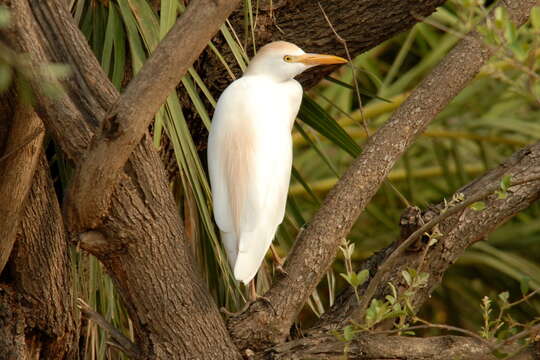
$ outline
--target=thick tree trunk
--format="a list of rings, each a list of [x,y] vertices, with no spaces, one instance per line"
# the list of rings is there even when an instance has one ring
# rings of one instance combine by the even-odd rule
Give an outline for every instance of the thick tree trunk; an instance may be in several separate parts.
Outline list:
[[[76,312],[74,305],[73,283],[69,247],[59,206],[50,176],[45,155],[41,153],[28,198],[25,204],[24,214],[19,227],[19,234],[8,265],[8,275],[10,284],[16,292],[20,307],[24,310],[25,322],[25,333],[28,352],[36,356],[27,359],[78,359],[78,338],[79,316]]]
[[[71,274],[68,244],[59,207],[50,177],[47,163],[41,145],[43,136],[41,121],[31,109],[25,106],[18,106],[16,115],[11,118],[2,116],[3,125],[10,124],[9,140],[2,155],[2,176],[0,180],[0,206],[4,209],[0,218],[0,230],[2,245],[2,259],[9,260],[0,279],[0,359],[77,359],[78,323],[74,314]],[[10,107],[2,100],[3,115],[11,114]]]
[[[95,254],[105,266],[113,279],[133,321],[137,340],[144,359],[207,358],[237,359],[239,355],[226,330],[221,316],[193,262],[186,244],[179,217],[159,158],[149,139],[145,137],[135,150],[121,175],[122,180],[113,195],[109,215],[103,219],[103,227],[81,234],[81,247]],[[6,33],[13,47],[30,54],[35,68],[40,63],[49,61],[69,63],[74,75],[65,84],[67,95],[59,99],[52,99],[41,93],[39,84],[34,84],[38,111],[48,130],[67,156],[76,164],[80,163],[93,132],[117,99],[118,93],[107,78],[61,0],[47,2],[17,0],[6,3],[11,8],[14,26]]]
[[[7,262],[13,246],[24,202],[27,196],[41,150],[44,135],[43,124],[29,105],[17,104],[14,118],[12,122],[5,121],[12,124],[7,139],[5,149],[2,153],[0,167],[0,274],[4,268]],[[7,114],[11,112],[4,108]]]

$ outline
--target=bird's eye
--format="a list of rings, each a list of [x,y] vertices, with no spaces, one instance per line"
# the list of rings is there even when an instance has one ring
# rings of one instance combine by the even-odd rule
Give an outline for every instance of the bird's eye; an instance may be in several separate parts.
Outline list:
[[[286,62],[292,62],[292,57],[288,55],[287,55],[283,57],[283,60]]]

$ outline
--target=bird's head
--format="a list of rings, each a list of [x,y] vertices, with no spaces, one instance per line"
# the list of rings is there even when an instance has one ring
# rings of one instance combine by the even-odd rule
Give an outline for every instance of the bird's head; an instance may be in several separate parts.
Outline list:
[[[261,48],[251,61],[245,73],[247,75],[263,75],[272,77],[279,81],[284,81],[293,78],[309,68],[320,65],[335,64],[342,64],[347,62],[347,60],[337,56],[320,54],[306,53],[299,47],[291,43],[283,41],[277,41],[268,44]]]

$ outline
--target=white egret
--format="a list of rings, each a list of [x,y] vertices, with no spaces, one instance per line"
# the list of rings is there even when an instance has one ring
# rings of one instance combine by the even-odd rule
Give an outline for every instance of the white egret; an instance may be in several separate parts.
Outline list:
[[[291,130],[302,100],[302,86],[293,78],[305,70],[317,65],[347,63],[345,59],[336,56],[306,53],[295,44],[277,40],[262,47],[251,61],[243,76],[229,85],[218,100],[208,141],[208,165],[213,198],[214,215],[235,278],[247,285],[254,278],[273,239],[276,231],[284,216],[292,163],[292,147]]]

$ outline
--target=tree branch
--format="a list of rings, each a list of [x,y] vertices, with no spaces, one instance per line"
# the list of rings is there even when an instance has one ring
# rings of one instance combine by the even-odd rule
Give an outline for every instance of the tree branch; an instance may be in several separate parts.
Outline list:
[[[412,360],[445,360],[449,359],[472,360],[496,360],[496,356],[490,355],[491,348],[479,340],[468,337],[450,335],[421,338],[414,337],[374,335],[369,333],[360,333],[350,342],[339,341],[334,335],[322,334],[318,336],[312,336],[280,344],[255,355],[253,360],[318,359],[331,359],[372,360],[389,359]],[[529,347],[520,352],[521,360],[534,360],[537,353],[533,347]]]
[[[370,279],[359,292],[363,302],[369,302],[373,298],[381,298],[389,291],[386,285],[389,281],[397,287],[404,285],[401,271],[421,266],[422,271],[430,274],[428,286],[415,294],[413,304],[417,308],[427,301],[432,291],[439,285],[443,275],[447,269],[469,246],[482,239],[495,228],[540,198],[540,142],[514,154],[500,166],[492,170],[456,192],[464,194],[466,199],[478,198],[486,194],[486,189],[497,189],[502,175],[510,175],[516,180],[515,185],[508,192],[507,199],[499,199],[494,194],[486,199],[486,208],[480,212],[468,208],[458,212],[438,223],[439,232],[443,234],[435,245],[429,248],[425,255],[421,252],[405,252],[397,257],[393,256],[399,241],[396,242],[366,261],[361,267],[369,269],[371,274],[376,274],[374,278]],[[316,333],[344,327],[352,318],[361,322],[362,312],[353,290],[349,289],[336,300],[335,304],[321,319],[319,324],[309,331]],[[444,203],[440,203],[423,216],[427,220],[435,218],[440,210],[444,208]],[[391,255],[397,260],[390,266],[381,267]],[[517,185],[520,179],[537,180]],[[366,294],[366,287],[371,288],[370,294]]]
[[[39,148],[37,164],[28,196],[24,203],[24,210],[18,228],[17,239],[7,266],[9,285],[14,291],[18,304],[18,310],[24,314],[24,323],[12,323],[0,321],[0,327],[22,326],[20,332],[25,340],[23,343],[28,355],[19,354],[14,358],[73,359],[78,356],[79,321],[74,315],[74,306],[70,290],[75,286],[73,282],[69,247],[60,209],[52,181],[47,161],[43,150]],[[5,358],[10,350],[0,347],[0,358]],[[1,307],[6,305],[0,301]]]
[[[456,214],[463,213],[467,207],[494,194],[500,187],[500,178],[489,184],[478,192],[473,194],[465,199],[461,202],[445,210],[416,230],[410,235],[385,259],[384,263],[380,266],[367,287],[360,302],[356,318],[362,318],[365,314],[365,312],[378,287],[383,286],[382,278],[397,265],[400,256],[416,241],[424,234],[429,232],[440,223]],[[534,176],[530,179],[520,179],[514,182],[510,187],[522,185],[531,182],[534,189],[534,182],[540,183],[540,176]]]
[[[213,36],[238,4],[240,0],[192,0],[185,12],[155,50],[121,96],[117,99],[113,108],[107,113],[100,130],[93,139],[83,161],[76,171],[71,184],[65,204],[68,227],[79,230],[85,230],[95,228],[109,209],[111,195],[122,174],[122,169],[134,149],[146,132],[155,114],[171,92],[173,92],[182,77],[204,49]]]
[[[31,182],[36,168],[44,136],[42,122],[30,106],[19,103],[16,107],[4,154],[0,158],[0,274],[4,268],[12,250],[25,201],[31,186]],[[7,108],[1,110],[7,112]]]
[[[290,327],[303,305],[333,261],[340,243],[350,230],[354,222],[376,192],[396,162],[408,147],[436,116],[468,83],[493,54],[495,49],[485,46],[479,33],[472,32],[457,45],[394,113],[391,119],[368,140],[361,155],[356,159],[334,188],[330,191],[323,204],[306,229],[299,234],[293,248],[286,261],[284,268],[289,275],[277,281],[265,295],[273,305],[272,310],[261,303],[256,304],[243,314],[229,319],[228,327],[237,345],[241,348],[248,346],[263,347],[283,340],[289,332]],[[516,1],[505,1],[508,6],[508,12],[519,26],[527,20],[531,8],[536,4],[536,0]]]

